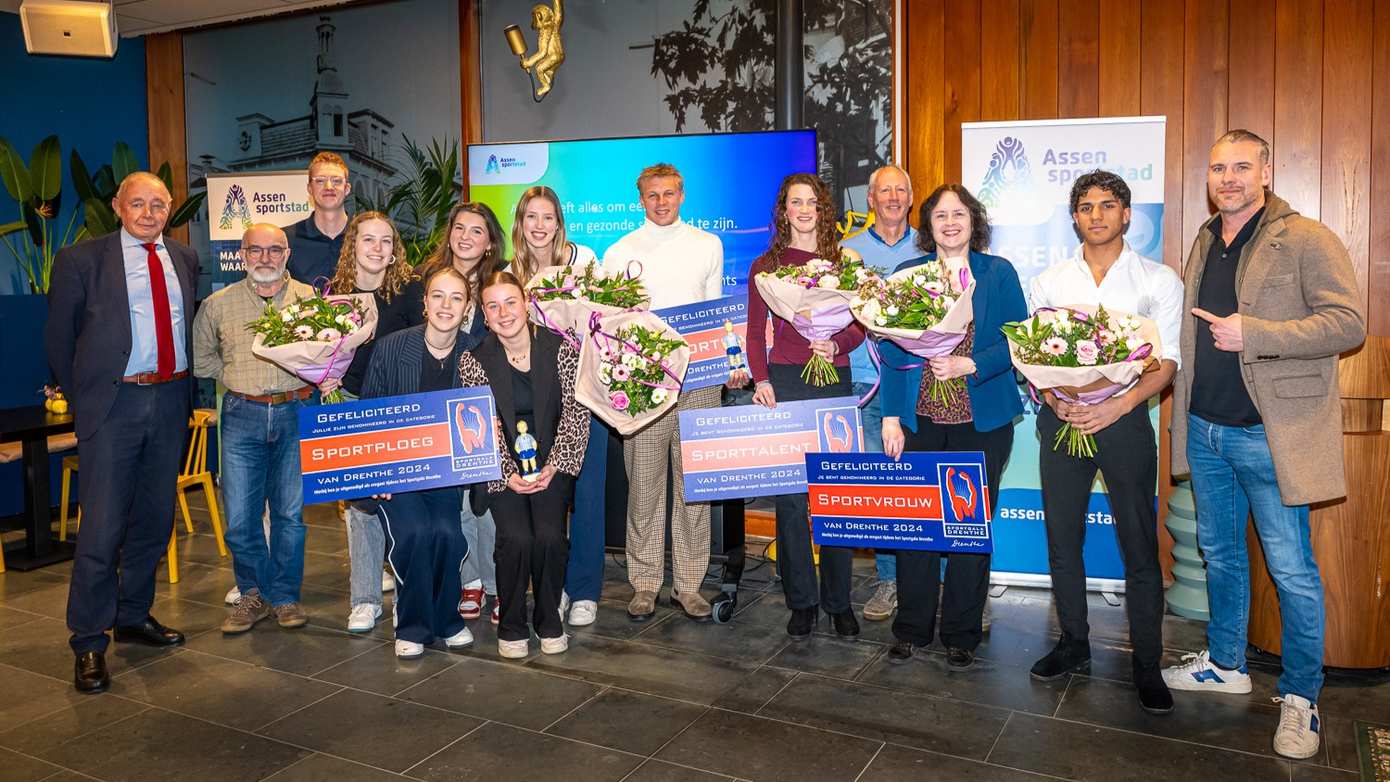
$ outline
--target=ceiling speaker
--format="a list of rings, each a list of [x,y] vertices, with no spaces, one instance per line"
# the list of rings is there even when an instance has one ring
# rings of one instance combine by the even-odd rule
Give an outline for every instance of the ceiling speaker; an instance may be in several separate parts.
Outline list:
[[[116,52],[118,41],[115,15],[111,4],[104,2],[83,2],[79,0],[23,0],[19,9],[27,52],[34,54],[45,54],[112,58]]]

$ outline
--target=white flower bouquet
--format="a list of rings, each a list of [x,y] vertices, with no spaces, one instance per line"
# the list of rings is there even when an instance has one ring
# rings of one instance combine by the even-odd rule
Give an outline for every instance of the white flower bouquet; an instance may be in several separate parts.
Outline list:
[[[329,379],[341,379],[348,368],[357,348],[373,337],[378,318],[373,295],[359,294],[318,296],[298,300],[278,310],[269,305],[261,317],[245,326],[255,335],[252,348],[253,354],[274,363],[311,384],[318,385]],[[341,395],[336,389],[322,398],[325,403],[341,402]]]
[[[624,435],[638,431],[675,406],[690,356],[690,350],[684,339],[662,320],[648,311],[630,311],[602,317],[594,315],[584,330],[575,386],[575,398]]]

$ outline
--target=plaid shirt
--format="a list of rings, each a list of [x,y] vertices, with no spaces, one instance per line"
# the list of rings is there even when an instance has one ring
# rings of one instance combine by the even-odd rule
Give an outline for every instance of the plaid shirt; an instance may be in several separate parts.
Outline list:
[[[262,395],[299,389],[307,383],[273,363],[254,355],[251,350],[255,335],[245,326],[263,315],[268,304],[278,309],[298,299],[307,299],[317,295],[310,286],[292,279],[268,302],[255,292],[248,276],[242,281],[227,286],[209,296],[199,308],[193,324],[193,367],[195,376],[215,378],[229,390],[248,395]]]

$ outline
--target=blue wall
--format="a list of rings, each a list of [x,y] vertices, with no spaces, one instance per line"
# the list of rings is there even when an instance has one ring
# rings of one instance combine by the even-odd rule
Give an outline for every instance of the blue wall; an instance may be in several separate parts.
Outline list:
[[[26,162],[35,145],[49,134],[57,134],[62,145],[63,177],[62,213],[54,225],[63,232],[78,198],[71,190],[68,163],[71,150],[75,148],[92,171],[109,161],[114,143],[124,140],[143,163],[148,155],[148,136],[144,42],[142,38],[121,38],[113,60],[30,55],[26,53],[19,15],[0,12],[0,135],[14,145]],[[7,249],[0,245],[0,294],[29,292],[26,279]],[[0,224],[20,219],[16,204],[0,186]]]

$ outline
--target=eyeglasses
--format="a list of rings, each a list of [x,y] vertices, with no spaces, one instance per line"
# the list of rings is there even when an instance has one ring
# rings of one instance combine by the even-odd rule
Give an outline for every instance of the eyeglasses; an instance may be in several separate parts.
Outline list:
[[[343,177],[335,177],[317,176],[310,179],[311,183],[318,187],[323,187],[330,184],[334,187],[342,187],[346,181]]]
[[[285,256],[288,248],[284,246],[272,246],[266,247],[249,245],[242,247],[242,253],[247,259],[254,260],[258,260],[267,255],[273,261],[277,261],[282,260]]]

